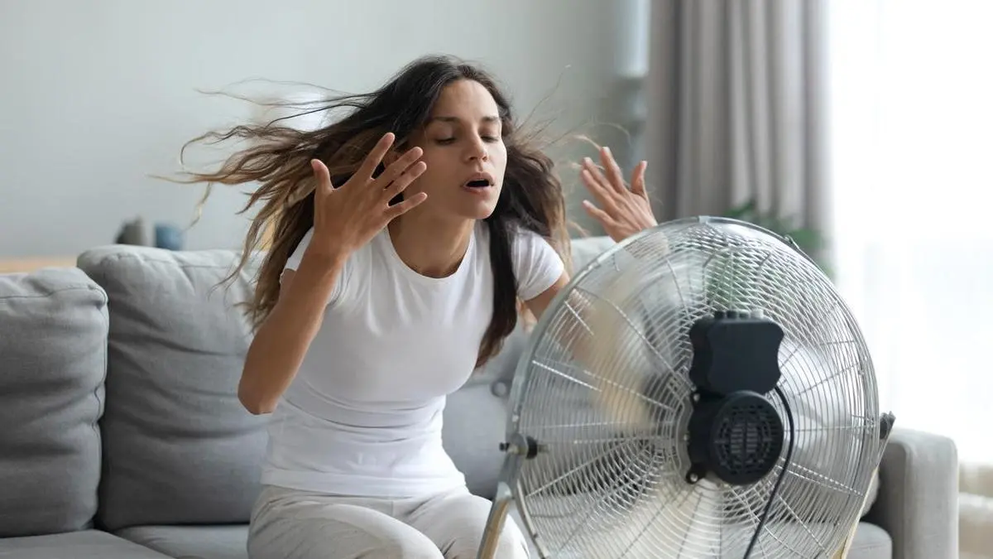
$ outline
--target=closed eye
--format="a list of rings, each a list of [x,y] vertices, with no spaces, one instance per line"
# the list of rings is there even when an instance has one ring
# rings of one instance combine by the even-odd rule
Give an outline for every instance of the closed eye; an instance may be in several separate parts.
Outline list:
[[[445,145],[450,144],[456,141],[458,139],[453,137],[454,138],[447,138],[437,139],[436,142],[441,145]],[[489,143],[494,143],[500,141],[500,137],[492,136],[484,136],[483,140]]]

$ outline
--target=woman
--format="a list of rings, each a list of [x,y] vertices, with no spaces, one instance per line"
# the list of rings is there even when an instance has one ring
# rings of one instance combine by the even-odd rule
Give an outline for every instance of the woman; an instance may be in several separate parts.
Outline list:
[[[225,137],[252,137],[262,143],[232,157],[219,171],[193,179],[230,184],[260,182],[248,205],[265,200],[251,227],[245,255],[258,245],[263,230],[273,231],[250,310],[257,331],[247,355],[238,392],[242,404],[254,414],[271,413],[270,439],[262,475],[263,489],[253,513],[248,547],[251,558],[475,558],[490,507],[489,501],[472,495],[441,443],[444,400],[498,350],[519,319],[518,303],[538,317],[569,278],[565,264],[569,249],[562,190],[549,159],[519,134],[508,102],[491,77],[476,67],[438,56],[414,61],[382,88],[367,95],[342,98],[326,108],[350,107],[356,110],[332,125],[307,133],[277,127],[237,128]],[[587,158],[581,176],[602,207],[587,203],[588,210],[617,240],[655,223],[644,192],[644,162],[635,171],[628,191],[608,150],[602,152],[606,176]],[[528,558],[527,543],[516,525],[507,522],[497,556]]]

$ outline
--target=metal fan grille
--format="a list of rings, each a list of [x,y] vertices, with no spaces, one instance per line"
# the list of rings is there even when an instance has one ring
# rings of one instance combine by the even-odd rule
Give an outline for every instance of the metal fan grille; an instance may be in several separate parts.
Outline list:
[[[534,334],[515,381],[509,432],[536,438],[542,450],[535,458],[523,461],[511,486],[520,515],[542,553],[556,557],[742,557],[782,466],[785,449],[772,473],[753,485],[731,486],[706,478],[693,485],[685,480],[689,465],[684,435],[692,403],[688,372],[692,351],[686,332],[696,319],[723,310],[760,311],[785,329],[779,360],[783,376],[779,384],[793,410],[796,437],[793,457],[752,557],[815,557],[838,549],[857,518],[879,454],[877,395],[871,362],[859,331],[846,306],[816,266],[779,239],[753,227],[726,219],[676,221],[623,242],[585,268],[550,308]],[[785,413],[779,400],[769,397],[785,422]]]

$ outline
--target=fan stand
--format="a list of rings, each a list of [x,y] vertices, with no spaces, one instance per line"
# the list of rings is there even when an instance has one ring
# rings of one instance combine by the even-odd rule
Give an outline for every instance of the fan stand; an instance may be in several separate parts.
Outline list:
[[[511,505],[515,502],[514,493],[509,484],[512,480],[516,480],[520,467],[521,461],[538,450],[535,441],[517,434],[512,437],[512,441],[501,445],[501,450],[506,452],[504,463],[488,518],[485,526],[477,559],[492,559],[496,557],[497,546]]]
[[[498,483],[497,493],[494,498],[489,518],[485,526],[483,537],[477,559],[492,559],[496,557],[497,545],[508,515],[510,506],[513,501],[513,497],[509,488],[504,482]]]

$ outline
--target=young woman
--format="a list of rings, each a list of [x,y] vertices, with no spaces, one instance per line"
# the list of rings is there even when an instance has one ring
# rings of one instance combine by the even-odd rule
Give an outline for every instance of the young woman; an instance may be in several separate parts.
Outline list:
[[[238,127],[224,137],[252,137],[261,143],[230,158],[220,170],[193,179],[230,184],[258,181],[261,185],[248,204],[265,201],[251,227],[245,255],[258,245],[263,230],[273,230],[250,311],[257,332],[248,352],[239,389],[239,399],[252,414],[271,414],[269,444],[262,475],[263,490],[252,515],[248,549],[252,559],[475,558],[490,507],[489,501],[469,494],[463,477],[442,447],[442,415],[447,395],[458,389],[475,369],[496,353],[525,308],[538,317],[569,278],[566,263],[569,249],[563,194],[550,160],[520,135],[509,103],[492,78],[478,68],[439,56],[414,61],[377,92],[334,100],[322,109],[346,106],[355,109],[338,122],[309,133],[278,127]],[[629,191],[608,149],[601,151],[605,172],[587,158],[581,176],[599,204],[586,207],[617,241],[655,223],[644,190],[644,162],[634,172]],[[527,543],[516,525],[508,521],[497,551],[500,558],[528,558]]]

